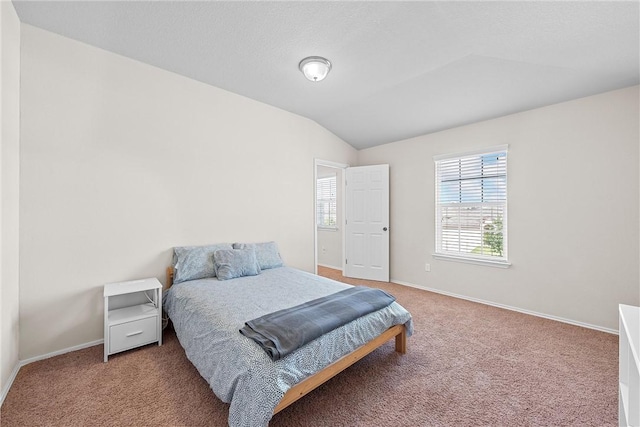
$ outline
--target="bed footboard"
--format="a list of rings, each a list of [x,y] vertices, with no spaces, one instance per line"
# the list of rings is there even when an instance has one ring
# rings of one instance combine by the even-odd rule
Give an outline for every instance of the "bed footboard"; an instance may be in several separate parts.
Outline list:
[[[395,347],[396,351],[402,354],[406,354],[406,327],[403,325],[395,325],[390,328],[374,339],[334,362],[322,370],[311,376],[289,389],[280,402],[274,410],[274,415],[327,381],[364,357],[394,337],[395,337]]]

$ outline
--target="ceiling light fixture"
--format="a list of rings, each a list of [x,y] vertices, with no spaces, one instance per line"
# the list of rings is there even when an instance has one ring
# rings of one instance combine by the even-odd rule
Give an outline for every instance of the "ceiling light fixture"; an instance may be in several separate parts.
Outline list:
[[[331,62],[324,58],[316,56],[311,56],[306,58],[305,58],[299,63],[299,67],[300,71],[304,74],[307,79],[314,82],[318,82],[323,80],[327,75],[331,69]]]

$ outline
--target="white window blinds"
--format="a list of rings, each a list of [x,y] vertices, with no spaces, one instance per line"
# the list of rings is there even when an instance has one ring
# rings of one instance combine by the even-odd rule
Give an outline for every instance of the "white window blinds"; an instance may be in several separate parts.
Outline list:
[[[318,178],[316,187],[317,193],[316,212],[317,226],[323,228],[337,228],[337,179],[336,175],[328,177]]]
[[[503,146],[485,151],[452,156],[439,156],[435,158],[436,174],[436,254],[440,254],[472,259],[480,259],[507,262],[507,147]]]

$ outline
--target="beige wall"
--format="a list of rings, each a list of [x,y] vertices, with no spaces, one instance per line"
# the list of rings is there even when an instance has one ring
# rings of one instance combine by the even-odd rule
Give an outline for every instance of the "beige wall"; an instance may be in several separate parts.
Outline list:
[[[318,177],[327,176],[335,172],[337,179],[337,219],[338,229],[334,231],[318,229],[317,236],[317,250],[318,264],[342,270],[342,250],[343,222],[342,191],[342,169],[323,166],[318,166]]]
[[[0,58],[1,62],[0,79],[0,127],[1,131],[0,142],[0,159],[1,163],[0,184],[1,190],[0,207],[0,323],[0,393],[3,400],[11,377],[18,365],[19,329],[19,283],[18,279],[19,267],[19,141],[20,117],[20,24],[12,3],[3,0],[0,4]]]
[[[164,277],[164,269],[170,263],[172,246],[220,242],[276,240],[286,263],[311,272],[314,266],[314,224],[313,199],[314,157],[345,163],[354,163],[357,154],[354,149],[316,123],[291,113],[23,24],[22,43],[22,119],[21,244],[20,357],[24,359],[102,338],[102,284],[150,276]]]
[[[639,254],[639,167],[639,95],[637,86],[555,105],[360,151],[358,160],[360,165],[390,163],[391,187],[391,278],[395,280],[610,329],[617,330],[617,303],[640,305],[638,260]],[[508,270],[433,259],[434,246],[434,155],[459,152],[509,143],[508,185],[509,233],[509,257],[513,265]],[[431,263],[431,272],[425,272],[424,263]]]

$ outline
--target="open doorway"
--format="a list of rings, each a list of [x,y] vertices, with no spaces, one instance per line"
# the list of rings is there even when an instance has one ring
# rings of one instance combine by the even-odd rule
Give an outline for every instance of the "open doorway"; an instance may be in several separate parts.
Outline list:
[[[314,183],[315,205],[314,211],[315,215],[315,271],[317,275],[318,266],[328,267],[342,271],[344,263],[344,170],[349,165],[316,159],[315,164]]]

